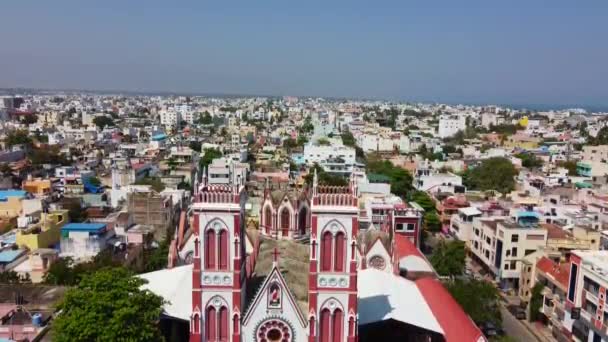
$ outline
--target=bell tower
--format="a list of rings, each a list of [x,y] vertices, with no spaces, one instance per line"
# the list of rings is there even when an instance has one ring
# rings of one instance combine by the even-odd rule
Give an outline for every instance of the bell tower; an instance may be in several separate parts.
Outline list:
[[[204,169],[202,183],[196,186],[192,207],[193,217],[193,231],[195,242],[193,265],[192,308],[190,331],[190,342],[206,341],[213,342],[241,341],[241,315],[243,308],[245,289],[245,275],[244,212],[246,197],[243,180],[239,178],[227,185],[214,185],[208,184]]]
[[[352,176],[348,186],[319,186],[316,172],[314,178],[311,210],[312,214],[311,225],[311,232],[309,278],[309,310],[308,314],[309,332],[309,342],[325,341],[338,342],[346,341],[353,342],[357,340],[356,322],[357,306],[357,284],[356,239],[358,232],[358,190],[355,180]]]

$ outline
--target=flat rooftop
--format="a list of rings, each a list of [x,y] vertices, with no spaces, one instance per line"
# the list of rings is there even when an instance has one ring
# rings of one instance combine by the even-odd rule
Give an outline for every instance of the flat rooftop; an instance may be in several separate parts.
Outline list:
[[[104,223],[68,223],[61,228],[62,231],[70,231],[91,232],[100,232],[106,228],[106,224]]]

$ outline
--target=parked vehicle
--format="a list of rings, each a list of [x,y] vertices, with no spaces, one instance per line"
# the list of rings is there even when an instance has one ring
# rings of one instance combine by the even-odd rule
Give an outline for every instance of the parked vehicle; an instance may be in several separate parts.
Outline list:
[[[512,305],[508,307],[509,312],[517,319],[520,320],[525,320],[527,315],[526,314],[526,310],[520,306],[514,305]]]

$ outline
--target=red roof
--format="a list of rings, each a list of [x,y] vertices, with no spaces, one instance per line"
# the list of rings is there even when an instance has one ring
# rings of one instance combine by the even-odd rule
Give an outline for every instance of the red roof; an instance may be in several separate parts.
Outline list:
[[[546,257],[543,257],[538,260],[536,265],[538,269],[545,273],[546,275],[550,275],[556,281],[565,288],[569,287],[568,286],[568,282],[570,277],[570,269],[569,264],[565,263],[559,264],[550,259]]]
[[[551,239],[563,239],[570,238],[571,236],[568,232],[556,225],[554,224],[549,223],[545,224],[541,224],[541,227],[547,230],[548,238]]]
[[[403,257],[412,255],[420,257],[424,259],[423,255],[420,251],[411,241],[408,237],[400,234],[394,234],[395,244],[395,252],[398,260]]]
[[[486,340],[481,331],[464,311],[440,282],[429,277],[420,279],[415,282],[434,315],[444,332],[445,342],[476,342],[481,338],[482,342]]]

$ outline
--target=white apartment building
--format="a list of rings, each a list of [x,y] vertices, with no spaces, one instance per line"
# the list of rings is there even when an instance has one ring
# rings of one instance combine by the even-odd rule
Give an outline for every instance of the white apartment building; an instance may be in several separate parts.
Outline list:
[[[481,262],[496,278],[500,282],[500,286],[504,288],[510,288],[518,285],[522,264],[523,257],[532,253],[541,248],[546,246],[547,240],[547,230],[534,226],[524,226],[507,217],[473,218],[473,233],[471,237],[471,251],[477,261]]]
[[[207,169],[208,184],[234,184],[241,180],[246,180],[249,167],[248,163],[243,163],[232,160],[225,157],[214,159]]]
[[[442,173],[436,172],[436,171],[422,165],[422,167],[418,168],[414,174],[413,185],[417,190],[423,191],[434,192],[432,193],[441,192],[462,193],[466,190],[462,184],[462,177],[459,176],[450,172]]]
[[[304,159],[306,164],[311,165],[318,162],[320,164],[328,160],[339,158],[343,160],[345,164],[350,164],[352,165],[356,163],[356,153],[354,148],[345,146],[338,139],[330,139],[330,145],[324,145],[316,144],[312,141],[305,145],[304,150]]]
[[[450,116],[442,115],[439,120],[438,133],[438,137],[443,139],[444,138],[450,137],[454,135],[459,131],[466,129],[466,115]]]
[[[459,208],[457,214],[452,215],[450,225],[450,233],[457,237],[459,240],[464,241],[467,246],[471,248],[470,244],[472,239],[473,233],[473,223],[474,219],[482,216],[482,212],[475,207],[466,207],[464,208]]]
[[[171,108],[169,109],[160,111],[160,119],[161,125],[165,126],[166,127],[176,127],[182,120],[181,116],[181,112],[175,110],[175,109]]]

